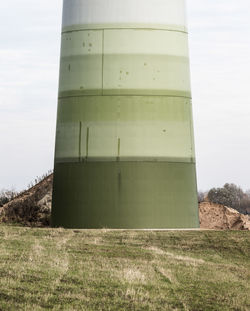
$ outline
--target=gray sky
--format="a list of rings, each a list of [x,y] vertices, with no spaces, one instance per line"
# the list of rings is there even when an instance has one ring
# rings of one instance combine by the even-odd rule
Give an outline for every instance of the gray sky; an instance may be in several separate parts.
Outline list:
[[[198,185],[199,189],[206,190],[214,186],[221,186],[226,182],[233,182],[246,189],[250,189],[250,20],[250,0],[187,0],[188,15],[192,90]],[[53,167],[59,62],[61,17],[62,5],[61,1],[49,0],[36,1],[32,0],[10,0],[0,2],[0,23],[1,29],[0,52],[0,189],[14,187],[19,190],[25,188],[30,181]]]

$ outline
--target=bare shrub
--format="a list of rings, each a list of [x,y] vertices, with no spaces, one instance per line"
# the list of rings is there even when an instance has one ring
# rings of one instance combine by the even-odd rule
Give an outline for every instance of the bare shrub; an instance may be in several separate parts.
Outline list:
[[[205,199],[205,193],[202,191],[198,191],[198,203],[200,203],[204,201]]]
[[[208,193],[208,198],[210,202],[219,204],[233,208],[242,213],[247,214],[250,209],[250,197],[247,192],[245,194],[242,189],[234,184],[230,183],[226,183],[222,188],[212,188]]]
[[[2,189],[0,192],[0,207],[1,207],[5,204],[12,200],[17,194],[17,192],[13,189],[9,190],[5,189]]]

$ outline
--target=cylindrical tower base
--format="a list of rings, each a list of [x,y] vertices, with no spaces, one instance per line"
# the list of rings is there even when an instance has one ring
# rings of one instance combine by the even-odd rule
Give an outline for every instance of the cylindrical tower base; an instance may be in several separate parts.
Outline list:
[[[199,227],[197,201],[190,84],[187,28],[185,22],[185,9],[184,0],[64,0],[60,73],[55,160],[52,218],[53,226],[61,226],[71,228],[127,228],[132,229],[195,228]]]

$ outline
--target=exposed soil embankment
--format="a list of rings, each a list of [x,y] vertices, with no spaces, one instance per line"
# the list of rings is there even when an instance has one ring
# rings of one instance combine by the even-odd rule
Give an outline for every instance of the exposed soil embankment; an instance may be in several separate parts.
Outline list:
[[[226,229],[234,230],[250,230],[250,225],[249,216],[241,214],[234,209],[221,205],[208,202],[203,202],[199,204],[199,208],[200,224],[201,228],[206,229],[228,230]]]
[[[40,182],[26,191],[21,193],[11,201],[3,206],[0,211],[0,219],[4,222],[8,222],[21,223],[26,225],[39,226],[49,226],[50,222],[52,195],[53,175],[52,173]],[[249,216],[240,214],[240,213],[233,209],[225,206],[208,202],[201,202],[199,206],[200,225],[202,229],[229,230],[250,230],[250,225]]]
[[[21,193],[12,200],[3,206],[0,211],[0,219],[4,222],[21,223],[26,225],[39,226],[49,226],[50,221],[52,194],[53,174],[50,174],[37,184],[29,189]]]

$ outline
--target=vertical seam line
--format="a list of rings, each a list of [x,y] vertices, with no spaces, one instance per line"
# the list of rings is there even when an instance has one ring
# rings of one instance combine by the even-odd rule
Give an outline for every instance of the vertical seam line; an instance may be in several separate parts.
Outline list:
[[[102,96],[104,92],[103,88],[104,84],[104,28],[102,31]]]

